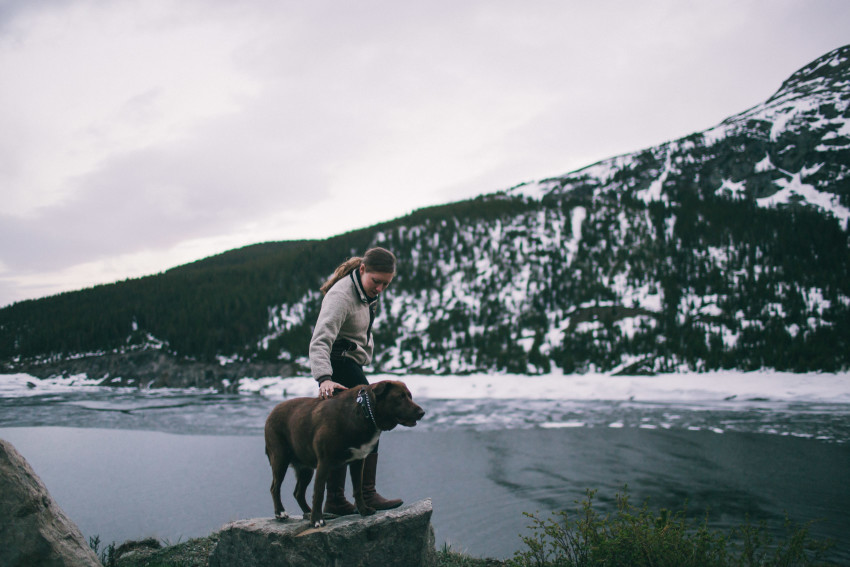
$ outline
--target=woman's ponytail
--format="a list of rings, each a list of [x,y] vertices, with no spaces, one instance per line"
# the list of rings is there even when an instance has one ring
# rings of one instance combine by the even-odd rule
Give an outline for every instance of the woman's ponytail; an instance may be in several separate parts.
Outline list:
[[[362,257],[352,257],[347,260],[338,266],[330,277],[324,283],[320,288],[323,295],[327,294],[333,285],[346,276],[355,269],[359,267],[362,261]]]

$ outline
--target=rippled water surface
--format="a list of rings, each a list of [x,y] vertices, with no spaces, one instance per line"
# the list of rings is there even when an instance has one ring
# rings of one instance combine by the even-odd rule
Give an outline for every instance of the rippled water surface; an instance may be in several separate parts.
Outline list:
[[[432,431],[462,429],[482,431],[503,429],[600,427],[623,428],[703,430],[717,432],[744,432],[801,437],[842,444],[850,442],[850,404],[837,403],[754,400],[710,402],[674,402],[670,403],[590,400],[486,399],[417,399],[428,413],[417,429]],[[167,390],[149,390],[94,388],[80,388],[64,392],[16,398],[0,398],[0,427],[19,426],[56,426],[137,429],[187,434],[221,434],[244,435],[261,434],[265,417],[278,400],[262,396]]]

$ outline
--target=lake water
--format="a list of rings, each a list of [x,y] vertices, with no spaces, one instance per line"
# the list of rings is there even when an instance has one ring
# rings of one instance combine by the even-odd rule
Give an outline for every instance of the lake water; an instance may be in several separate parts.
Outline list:
[[[639,382],[604,376],[586,383],[560,377],[572,396],[546,381],[528,381],[520,392],[515,390],[519,377],[454,378],[435,390],[410,379],[415,397],[429,414],[415,429],[399,428],[382,436],[378,487],[386,497],[402,497],[408,502],[431,497],[437,542],[477,556],[507,558],[520,548],[529,522],[522,514],[575,508],[587,489],[596,489],[600,511],[613,511],[615,495],[627,485],[632,503],[679,511],[686,502],[689,513],[700,519],[708,512],[711,526],[724,529],[742,524],[747,516],[781,534],[786,512],[796,522],[816,521],[811,530],[816,537],[836,539],[833,559],[850,564],[850,406],[846,376],[826,376],[817,389],[808,382],[816,377],[767,376],[769,387],[751,385],[757,378],[742,374],[718,391],[718,376],[698,390],[692,377]],[[207,534],[236,519],[271,516],[270,471],[264,452],[262,426],[266,415],[286,389],[289,396],[316,391],[309,381],[246,382],[242,395],[192,391],[147,391],[93,387],[69,382],[40,382],[20,375],[0,377],[0,437],[11,441],[29,461],[58,502],[87,536],[99,535],[105,543],[154,536],[172,543]],[[289,476],[284,487],[284,505],[292,512],[299,511],[291,495],[295,480]],[[553,399],[533,393],[538,386]],[[601,388],[609,394],[605,400],[596,392]]]

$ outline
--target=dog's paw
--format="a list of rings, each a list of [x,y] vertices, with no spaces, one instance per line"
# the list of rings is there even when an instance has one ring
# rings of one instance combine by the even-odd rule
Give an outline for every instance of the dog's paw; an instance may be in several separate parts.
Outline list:
[[[313,527],[315,528],[319,528],[323,527],[327,524],[326,523],[324,519],[320,519],[313,522]]]
[[[289,519],[289,514],[285,511],[281,511],[275,515],[275,518],[280,521],[284,521],[288,519]]]

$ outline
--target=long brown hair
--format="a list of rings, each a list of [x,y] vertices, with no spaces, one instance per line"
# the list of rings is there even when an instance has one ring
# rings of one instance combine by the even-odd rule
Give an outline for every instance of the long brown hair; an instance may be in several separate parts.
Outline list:
[[[396,258],[392,252],[380,247],[377,247],[367,250],[363,257],[351,257],[337,267],[332,275],[328,278],[320,288],[323,295],[327,293],[336,282],[345,277],[355,269],[359,268],[361,264],[364,265],[367,272],[390,273],[394,275],[396,272]]]

